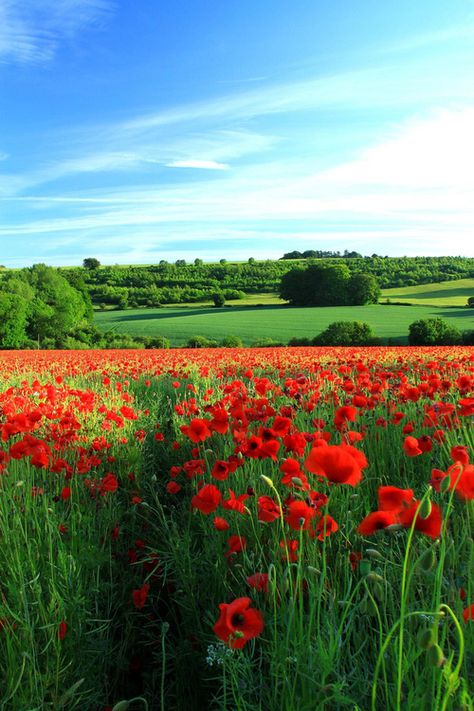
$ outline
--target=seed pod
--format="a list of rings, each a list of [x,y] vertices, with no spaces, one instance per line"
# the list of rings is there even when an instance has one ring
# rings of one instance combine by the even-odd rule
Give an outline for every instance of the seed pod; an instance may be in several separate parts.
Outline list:
[[[419,631],[417,635],[417,643],[420,649],[428,649],[432,647],[435,642],[433,629],[429,628],[424,628]]]
[[[435,643],[427,651],[427,660],[430,665],[434,667],[440,667],[445,663],[445,658],[442,650],[440,646]]]

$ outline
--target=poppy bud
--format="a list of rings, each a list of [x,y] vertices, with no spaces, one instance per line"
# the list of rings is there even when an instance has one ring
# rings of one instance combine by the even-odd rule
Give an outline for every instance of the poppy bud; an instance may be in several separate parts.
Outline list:
[[[275,487],[273,481],[268,477],[262,474],[260,478],[269,486],[274,489]]]
[[[370,549],[366,549],[365,553],[371,558],[378,559],[383,559],[383,555],[379,551],[375,549],[369,548]]]
[[[431,500],[428,498],[423,500],[420,506],[419,510],[419,514],[421,519],[426,520],[430,515],[432,511],[432,505]]]
[[[376,582],[384,582],[384,578],[380,575],[374,572],[370,572],[367,577],[370,580]]]
[[[427,650],[427,657],[428,663],[432,666],[436,667],[440,667],[444,664],[446,660],[444,656],[443,652],[441,648],[438,644],[434,644]]]
[[[113,706],[112,711],[127,711],[130,707],[130,702],[126,700],[122,700]]]
[[[307,567],[308,572],[312,573],[314,575],[320,575],[321,573],[321,571],[317,568],[313,566],[309,565]]]
[[[368,576],[371,570],[371,564],[370,560],[365,559],[361,559],[359,563],[359,567],[360,573],[363,577]]]
[[[303,484],[302,480],[298,477],[297,478],[296,476],[291,478],[292,483],[296,485],[297,486],[303,486]]]
[[[417,643],[419,648],[427,650],[432,647],[435,643],[434,633],[433,629],[425,629],[420,630],[417,635]]]
[[[440,490],[441,493],[445,493],[449,490],[451,482],[450,476],[445,476],[441,481],[439,486]]]
[[[436,555],[434,547],[431,547],[425,551],[420,558],[419,561],[420,568],[425,572],[429,572],[435,566],[436,562]]]

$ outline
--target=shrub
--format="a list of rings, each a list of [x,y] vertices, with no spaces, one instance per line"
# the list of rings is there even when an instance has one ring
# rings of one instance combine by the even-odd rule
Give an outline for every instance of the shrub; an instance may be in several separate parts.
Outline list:
[[[234,335],[230,335],[223,338],[220,345],[223,347],[232,348],[243,348],[243,343],[240,337]]]
[[[189,338],[187,342],[185,347],[190,348],[210,348],[217,347],[217,342],[209,339],[201,335],[196,335]]]
[[[290,339],[288,343],[288,346],[293,347],[298,347],[311,346],[311,340],[308,338],[301,338],[295,337],[291,339]]]
[[[326,329],[313,339],[313,345],[324,346],[353,346],[374,345],[377,341],[370,325],[364,322],[354,321],[340,321],[331,323]]]
[[[474,308],[474,296],[472,296],[467,299],[467,305],[472,308]]]
[[[459,330],[440,318],[434,318],[432,319],[421,319],[410,324],[409,329],[408,340],[410,345],[456,345],[461,343],[462,338]]]
[[[218,308],[223,307],[225,304],[226,299],[224,293],[220,292],[216,292],[212,295],[212,299],[214,303],[214,306]]]
[[[251,344],[251,348],[274,347],[280,347],[285,344],[275,341],[269,337],[264,337],[257,340]]]
[[[470,330],[468,331],[463,331],[462,336],[462,341],[463,345],[467,345],[471,346],[474,345],[474,330]]]

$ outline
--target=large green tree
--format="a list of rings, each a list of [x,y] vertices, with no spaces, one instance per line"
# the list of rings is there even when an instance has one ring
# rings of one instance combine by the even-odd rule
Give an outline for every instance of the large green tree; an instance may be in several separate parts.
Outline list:
[[[348,290],[351,274],[346,264],[327,264],[317,263],[309,265],[306,269],[293,269],[282,276],[280,290],[280,298],[287,300],[293,305],[304,306],[324,306],[343,305],[349,303]]]

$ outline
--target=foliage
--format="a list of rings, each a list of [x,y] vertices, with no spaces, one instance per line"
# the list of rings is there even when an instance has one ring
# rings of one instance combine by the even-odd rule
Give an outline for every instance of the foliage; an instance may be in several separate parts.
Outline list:
[[[95,270],[99,268],[100,266],[100,261],[96,258],[85,258],[83,261],[83,268],[89,270]]]
[[[424,319],[413,322],[409,327],[409,333],[408,338],[409,344],[414,346],[419,345],[427,346],[436,345],[455,345],[461,343],[462,340],[461,333],[458,329],[450,325],[444,320],[440,318],[433,318],[431,319]]]
[[[224,306],[226,301],[226,298],[223,292],[216,292],[212,295],[212,299],[215,307],[219,308]]]
[[[374,345],[376,341],[375,335],[372,330],[369,324],[357,321],[339,321],[331,324],[321,333],[313,339],[312,344],[320,346],[355,346]]]
[[[298,268],[292,270],[283,275],[280,287],[280,297],[297,306],[316,306],[361,305],[377,302],[380,295],[380,288],[375,278],[369,274],[356,272],[352,274],[345,264],[327,264],[321,262],[312,263],[304,269]]]

